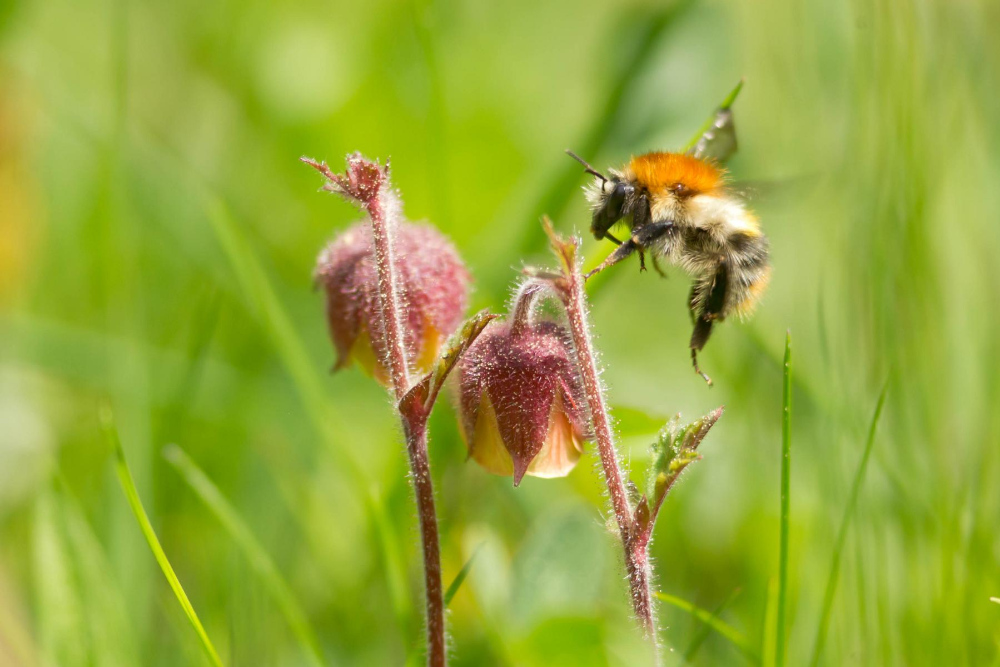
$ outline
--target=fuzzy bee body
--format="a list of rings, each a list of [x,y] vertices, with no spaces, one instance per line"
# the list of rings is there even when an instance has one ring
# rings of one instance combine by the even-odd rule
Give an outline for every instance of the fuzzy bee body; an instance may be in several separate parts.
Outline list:
[[[688,304],[694,323],[690,346],[694,367],[711,385],[711,380],[698,368],[697,355],[709,338],[714,322],[723,320],[730,315],[746,316],[753,310],[770,277],[768,244],[757,219],[742,200],[726,187],[723,171],[710,162],[684,153],[654,152],[632,158],[621,170],[610,170],[610,177],[606,177],[575,156],[596,179],[585,189],[593,215],[591,229],[596,239],[608,238],[620,245],[590,276],[638,251],[643,270],[645,252],[679,267],[694,278]],[[629,228],[630,237],[622,243],[608,232],[618,222]]]

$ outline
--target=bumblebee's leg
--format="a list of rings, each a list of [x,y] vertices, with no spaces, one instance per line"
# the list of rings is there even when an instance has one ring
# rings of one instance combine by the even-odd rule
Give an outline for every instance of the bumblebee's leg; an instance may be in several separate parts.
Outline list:
[[[632,235],[632,239],[642,247],[646,247],[658,239],[671,232],[675,224],[671,221],[664,222],[648,223],[641,227],[635,228]]]
[[[710,376],[709,376],[701,370],[697,358],[697,352],[693,347],[691,350],[691,355],[694,371],[703,378],[709,387],[713,386],[713,381]],[[711,324],[709,321],[708,327],[711,328]]]
[[[630,239],[624,242],[597,267],[583,276],[587,279],[609,267],[625,259],[635,251],[640,251],[649,244],[670,231],[673,227],[673,222],[662,222],[660,223],[649,223],[640,228],[635,230]]]
[[[605,232],[603,237],[611,241],[616,245],[620,245],[623,243],[622,242],[608,232]]]
[[[653,242],[672,231],[673,227],[673,222],[647,223],[642,226],[635,229],[632,237],[639,245],[640,271],[646,271],[645,260],[643,252],[643,248],[648,248]],[[661,276],[665,276],[656,261],[656,256],[653,252],[651,256],[654,266]]]
[[[633,231],[632,238],[638,244],[638,252],[640,263],[640,272],[646,272],[645,259],[643,249],[648,242],[639,237],[643,229],[648,227],[651,215],[648,197],[644,194],[639,196],[638,200],[634,206],[632,216],[633,223],[632,227]]]
[[[625,259],[639,248],[632,237],[630,239],[622,243],[597,267],[583,276],[585,280],[613,265]]]
[[[667,278],[667,275],[660,266],[658,262],[656,254],[654,252],[651,256],[652,263],[655,271],[663,278]]]
[[[697,359],[697,353],[703,349],[711,334],[713,323],[717,320],[721,319],[728,289],[728,267],[725,259],[721,258],[712,282],[709,293],[703,304],[695,322],[690,344],[692,361],[695,371],[706,381],[709,386],[713,384],[711,378],[700,369]],[[689,301],[689,305],[693,302]]]

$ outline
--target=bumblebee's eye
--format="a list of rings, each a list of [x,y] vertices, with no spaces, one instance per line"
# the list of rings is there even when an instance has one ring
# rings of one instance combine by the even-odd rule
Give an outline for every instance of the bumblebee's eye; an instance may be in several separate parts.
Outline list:
[[[632,186],[627,185],[623,182],[617,182],[615,185],[614,190],[611,196],[612,200],[619,203],[618,205],[620,208],[620,202],[623,202],[626,193],[633,190]]]

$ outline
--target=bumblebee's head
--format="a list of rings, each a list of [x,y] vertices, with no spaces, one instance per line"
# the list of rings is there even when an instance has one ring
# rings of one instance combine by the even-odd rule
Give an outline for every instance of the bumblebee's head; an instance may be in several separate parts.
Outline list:
[[[596,179],[587,192],[589,201],[591,202],[592,214],[591,230],[597,240],[602,239],[610,228],[617,222],[624,217],[624,211],[627,199],[634,193],[634,186],[622,180],[616,175],[611,178],[602,180]]]
[[[610,179],[591,167],[588,163],[568,149],[566,153],[585,166],[585,172],[592,175],[596,178],[585,191],[593,213],[591,230],[597,240],[603,239],[610,228],[623,217],[626,207],[626,203],[635,190],[633,185],[623,180],[620,174],[613,172]]]

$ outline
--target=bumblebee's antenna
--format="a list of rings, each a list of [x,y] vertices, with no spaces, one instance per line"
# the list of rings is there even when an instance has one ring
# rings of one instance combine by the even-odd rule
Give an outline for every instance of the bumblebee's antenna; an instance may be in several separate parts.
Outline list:
[[[604,181],[608,180],[605,176],[596,170],[582,158],[573,152],[572,150],[566,149],[567,154],[584,166],[585,172],[597,177]]]

